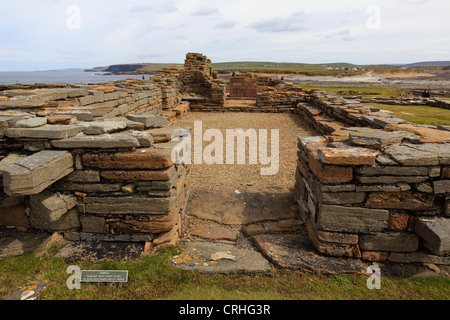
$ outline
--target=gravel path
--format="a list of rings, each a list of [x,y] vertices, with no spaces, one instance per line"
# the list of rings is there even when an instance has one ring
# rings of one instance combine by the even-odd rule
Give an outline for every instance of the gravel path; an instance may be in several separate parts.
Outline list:
[[[226,129],[268,129],[268,141],[270,146],[271,137],[270,129],[279,129],[279,141],[280,145],[279,170],[275,175],[264,176],[260,174],[260,168],[269,165],[261,165],[258,157],[258,165],[248,164],[248,155],[245,165],[231,165],[227,164],[219,165],[215,164],[211,165],[204,164],[192,166],[191,182],[193,191],[221,190],[227,192],[249,188],[255,191],[259,189],[272,188],[293,190],[294,182],[294,177],[297,160],[297,136],[310,136],[318,134],[296,114],[244,113],[210,113],[190,112],[176,122],[174,126],[194,127],[194,121],[202,121],[203,132],[208,129],[220,129],[224,138]],[[204,141],[203,148],[212,143]],[[226,156],[224,140],[224,160]],[[246,149],[248,154],[249,148],[247,143]]]

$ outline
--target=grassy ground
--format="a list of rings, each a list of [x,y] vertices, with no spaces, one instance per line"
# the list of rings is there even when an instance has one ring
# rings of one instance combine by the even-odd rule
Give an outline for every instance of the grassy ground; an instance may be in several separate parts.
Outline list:
[[[402,105],[389,105],[381,104],[372,103],[368,104],[363,104],[377,107],[385,110],[392,111],[394,116],[414,123],[428,125],[450,125],[450,110],[428,106]]]
[[[17,257],[8,258],[0,262],[0,299],[4,298],[16,288],[41,282],[48,283],[47,287],[38,298],[44,300],[169,300],[211,300],[215,299],[230,300],[312,300],[316,299],[335,300],[352,300],[356,299],[373,300],[402,300],[406,299],[425,300],[450,300],[450,278],[424,278],[404,279],[382,278],[381,290],[368,290],[366,284],[367,278],[360,275],[321,275],[289,270],[277,270],[273,276],[221,275],[201,275],[196,273],[184,272],[170,266],[171,257],[177,253],[176,249],[166,249],[151,257],[146,257],[136,261],[123,261],[83,262],[75,263],[83,270],[129,270],[129,282],[122,287],[115,284],[82,284],[82,290],[69,290],[65,284],[69,276],[66,272],[68,266],[73,264],[53,256],[56,246],[40,257],[34,254]]]

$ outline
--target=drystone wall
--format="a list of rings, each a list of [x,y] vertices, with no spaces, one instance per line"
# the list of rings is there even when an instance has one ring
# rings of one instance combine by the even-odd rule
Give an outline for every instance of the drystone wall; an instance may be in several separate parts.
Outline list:
[[[358,100],[362,103],[375,103],[393,105],[426,105],[446,109],[450,109],[450,100],[447,100],[439,98],[425,98],[419,97],[407,98],[385,97],[371,97],[353,96],[346,99],[354,99]]]
[[[3,86],[0,104],[0,171],[2,186],[0,193],[0,227],[15,227],[20,230],[30,229],[61,232],[67,240],[98,241],[129,241],[146,242],[148,247],[175,245],[180,231],[182,217],[189,194],[190,166],[172,162],[172,136],[188,134],[186,130],[169,126],[168,117],[163,115],[163,105],[168,112],[181,106],[178,94],[171,91],[164,97],[163,91],[172,88],[172,82],[137,81],[129,80],[113,82],[103,85],[65,85]]]
[[[450,177],[449,173],[450,157],[450,133],[443,128],[415,125],[394,117],[374,107],[365,107],[354,101],[349,101],[321,91],[313,91],[297,106],[299,114],[309,121],[323,136],[300,138],[294,197],[297,202],[302,219],[307,225],[309,236],[319,251],[332,256],[353,257],[374,261],[450,263],[447,256],[450,252]]]

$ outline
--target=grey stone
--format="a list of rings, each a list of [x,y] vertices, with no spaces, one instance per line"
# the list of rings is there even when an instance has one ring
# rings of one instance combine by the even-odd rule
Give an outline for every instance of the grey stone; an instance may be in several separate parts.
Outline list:
[[[437,129],[446,131],[450,131],[450,126],[446,125],[439,125],[441,126],[437,126]]]
[[[4,189],[7,194],[11,196],[15,196],[30,195],[39,193],[55,182],[73,172],[73,158],[70,152],[64,151],[42,151],[17,162],[4,170]]]
[[[265,234],[263,235],[257,235],[253,237],[257,248],[273,263],[279,267],[293,269],[306,270],[323,274],[341,274],[352,273],[363,274],[367,269],[367,265],[360,260],[347,258],[345,259],[332,257],[318,253],[310,240],[299,234]]]
[[[390,253],[388,260],[393,262],[402,263],[431,263],[439,265],[450,265],[450,257],[443,257],[436,255],[431,254],[427,252],[421,251],[410,253]]]
[[[56,141],[52,141],[53,146],[57,148],[66,149],[89,148],[108,149],[123,148],[130,149],[134,147],[139,147],[140,145],[139,141],[134,137],[129,135],[119,134],[105,134],[97,136],[79,136]]]
[[[74,116],[80,121],[93,121],[94,118],[92,112],[88,110],[60,110],[54,114],[57,115],[69,115]]]
[[[174,186],[179,176],[178,172],[168,181],[153,181],[151,185],[151,188],[154,190],[171,190]]]
[[[46,142],[40,141],[33,141],[31,142],[25,142],[24,145],[24,149],[31,152],[38,152],[46,149],[48,145],[47,146]],[[52,147],[50,143],[50,149]]]
[[[428,180],[428,176],[356,176],[355,179],[359,182],[363,184],[385,184],[406,183],[420,183],[424,182]]]
[[[76,229],[80,227],[79,213],[76,207],[64,213],[59,219],[54,220],[46,219],[43,217],[35,220],[33,224],[31,221],[31,217],[32,213],[30,213],[30,223],[33,228],[42,230],[61,231],[65,230]]]
[[[36,229],[45,230],[56,230],[76,228],[79,227],[78,211],[74,211],[69,214],[67,212],[76,206],[76,197],[69,195],[63,195],[56,193],[45,192],[40,194],[31,196],[30,199],[30,203],[31,209],[29,217],[31,226]]]
[[[19,128],[34,128],[44,126],[46,123],[47,125],[47,119],[43,117],[36,117],[34,118],[26,119],[17,121],[14,127]]]
[[[202,243],[188,243],[183,248],[178,257],[173,260],[172,264],[181,269],[187,271],[192,271],[201,273],[240,274],[271,274],[272,270],[269,262],[257,251],[248,249],[239,249],[233,246],[219,245],[214,245]]]
[[[140,256],[144,249],[144,244],[139,243],[117,242],[96,241],[92,242],[71,242],[58,251],[54,256],[58,258],[63,258],[67,261],[81,261],[86,260],[95,262],[105,260],[135,260],[140,258]],[[129,239],[129,235],[126,235]]]
[[[116,131],[125,129],[127,126],[125,122],[117,121],[100,121],[98,122],[90,122],[80,123],[82,124],[84,128],[83,132],[88,135],[100,135],[106,133],[110,133]]]
[[[440,177],[441,173],[441,168],[438,166],[434,167],[429,167],[428,170],[428,175],[431,177]]]
[[[17,289],[10,294],[5,300],[14,301],[29,301],[36,300],[36,299],[39,295],[47,286],[47,284],[43,283],[37,283],[39,284],[30,285]]]
[[[336,192],[334,193],[324,193],[320,194],[319,198],[319,202],[327,204],[355,204],[364,202],[365,198],[365,193],[363,192]]]
[[[418,192],[429,193],[433,193],[433,189],[429,184],[425,183],[420,183],[422,184],[417,184],[414,186],[415,190],[420,191]]]
[[[402,132],[387,132],[380,130],[367,130],[364,132],[350,132],[349,137],[349,141],[354,144],[371,148],[379,149],[384,148],[388,146],[396,144],[400,144],[405,137],[410,134]]]
[[[309,137],[298,137],[298,145],[301,149],[305,148],[306,145],[312,143],[318,144],[319,143],[323,143],[326,141],[324,137],[322,136],[311,136]]]
[[[17,162],[18,162],[28,157],[27,155],[21,153],[14,152],[10,153],[6,156],[6,157],[1,160],[0,161],[0,186],[3,186],[3,170]]]
[[[65,180],[70,182],[89,183],[93,183],[100,182],[100,175],[99,171],[91,170],[86,170],[84,171],[79,170],[72,172],[70,175],[65,178]]]
[[[153,136],[150,134],[146,132],[138,131],[134,131],[127,133],[134,137],[139,141],[140,147],[147,148],[152,146],[154,142]]]
[[[80,96],[79,101],[82,107],[83,106],[93,104],[96,102],[94,96],[83,96],[85,97],[81,97]]]
[[[397,145],[386,148],[384,152],[392,157],[396,161],[401,164],[407,166],[416,166],[420,165],[425,166],[432,166],[439,165],[439,156],[435,153],[430,151],[423,147],[424,145],[415,146],[411,145]]]
[[[413,233],[399,232],[387,232],[371,235],[361,235],[360,238],[359,245],[362,250],[372,251],[401,252],[413,252],[417,250],[419,245],[419,239],[417,235]]]
[[[450,253],[450,218],[440,217],[426,218],[428,217],[417,217],[416,220],[414,231],[423,239],[425,240],[431,250],[435,253]]]
[[[14,230],[5,229],[0,231],[0,239],[4,239],[0,243],[0,260],[4,258],[14,256],[18,256],[29,253],[34,252],[38,252],[43,250],[49,242],[51,237],[48,233],[28,232],[17,232]]]
[[[392,166],[381,166],[375,165],[373,166],[368,166],[356,167],[355,171],[357,175],[371,176],[376,175],[383,175],[390,176],[388,175],[401,176],[428,176],[428,168],[424,167],[414,167]]]
[[[388,210],[369,209],[357,207],[347,207],[331,205],[320,205],[317,223],[318,228],[322,230],[339,232],[362,233],[374,233],[382,231],[383,229],[387,227],[387,220],[389,216]]]
[[[104,120],[110,121],[114,121],[125,122],[127,126],[127,129],[134,130],[138,130],[140,131],[145,129],[145,125],[143,123],[139,122],[133,121],[125,117],[118,117],[114,118],[108,118]]]
[[[168,125],[168,121],[166,117],[157,115],[130,115],[126,117],[131,120],[136,122],[140,122],[144,124],[146,128],[157,128],[162,127]]]
[[[106,219],[102,217],[86,216],[82,216],[81,215],[80,220],[82,227],[82,231],[88,233],[103,233],[106,222]]]
[[[106,214],[131,214],[154,215],[165,215],[169,213],[171,209],[174,209],[176,198],[159,198],[137,197],[86,197],[85,200],[87,213]]]
[[[372,185],[362,185],[356,186],[356,191],[359,192],[397,192],[402,191],[400,187],[398,185],[384,184],[376,184]]]
[[[95,103],[100,103],[105,101],[105,93],[102,91],[89,90],[89,95],[92,95],[94,98]]]
[[[122,184],[110,184],[106,183],[102,184],[98,183],[86,183],[64,182],[61,181],[56,183],[53,187],[54,189],[62,191],[75,191],[87,193],[103,193],[116,192],[120,191]]]
[[[83,127],[75,125],[46,125],[36,128],[10,128],[6,130],[6,136],[13,138],[27,138],[50,139],[63,139],[75,136],[83,130]]]
[[[376,162],[381,165],[392,166],[397,165],[399,164],[388,156],[381,154],[382,155],[378,155],[376,159]]]
[[[433,184],[433,189],[435,194],[449,194],[450,192],[450,180],[441,180],[437,181],[434,181]]]

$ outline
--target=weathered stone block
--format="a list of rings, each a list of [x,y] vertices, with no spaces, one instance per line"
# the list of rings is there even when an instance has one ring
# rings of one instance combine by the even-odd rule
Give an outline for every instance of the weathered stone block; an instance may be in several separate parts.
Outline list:
[[[433,189],[435,194],[449,194],[450,192],[450,180],[442,180],[438,181],[434,181],[433,184]]]
[[[171,152],[167,150],[147,148],[149,149],[140,149],[131,151],[110,153],[103,152],[95,153],[87,153],[82,156],[83,164],[88,167],[103,169],[120,169],[124,170],[133,169],[163,169],[171,167],[173,164],[171,157]]]
[[[402,166],[383,166],[375,165],[373,166],[365,166],[356,168],[355,171],[357,175],[366,176],[374,176],[378,175],[387,176],[428,176],[428,168],[424,167],[409,167],[411,166],[406,167]]]
[[[319,181],[325,184],[330,184],[345,183],[350,182],[353,178],[353,167],[346,167],[330,165],[326,165],[322,164],[314,158],[310,157],[309,160],[309,167]],[[300,170],[301,164],[299,161],[298,166]]]
[[[360,236],[359,241],[359,245],[362,250],[371,251],[400,252],[413,252],[417,250],[419,245],[419,239],[417,235],[412,233],[400,232],[387,232],[371,235],[364,235]]]
[[[0,186],[3,186],[3,170],[8,167],[21,160],[25,159],[27,156],[27,155],[20,153],[12,152],[14,153],[9,153],[6,157],[1,160],[0,161]]]
[[[81,148],[93,149],[91,148],[100,149],[107,149],[124,148],[129,149],[140,146],[139,142],[136,138],[129,135],[121,134],[104,134],[97,136],[80,136],[56,141],[52,141],[53,146],[60,149],[75,149]]]
[[[327,204],[355,204],[364,202],[365,198],[365,193],[361,192],[337,192],[333,193],[322,193],[318,196],[319,202]]]
[[[86,197],[85,200],[87,213],[106,214],[131,214],[154,215],[161,215],[168,214],[175,204],[176,198],[159,198],[137,197]]]
[[[136,122],[140,122],[144,124],[146,128],[159,128],[168,125],[168,121],[166,117],[157,115],[128,115],[127,118],[131,120]]]
[[[425,240],[431,250],[435,253],[440,253],[438,254],[446,253],[446,254],[450,253],[450,219],[442,217],[427,218],[423,217],[418,217],[416,221],[414,230],[421,238]]]
[[[356,233],[372,233],[381,231],[387,227],[387,220],[389,216],[389,212],[386,210],[369,209],[357,207],[349,207],[329,205],[320,205],[317,223],[318,229],[329,231]]]
[[[375,164],[375,160],[379,153],[379,152],[371,149],[361,148],[355,148],[351,147],[345,148],[325,148],[321,147],[317,151],[321,162],[325,164],[336,165],[371,165]]]
[[[55,182],[73,172],[73,158],[70,152],[64,151],[41,151],[18,162],[8,167],[4,171],[4,188],[6,193],[11,196],[32,195],[40,192]]]
[[[398,209],[405,210],[416,210],[420,211],[425,210],[432,210],[436,209],[434,201],[434,196],[426,194],[413,192],[396,192],[394,193],[384,192],[382,193],[370,193],[366,203],[366,208]]]
[[[65,213],[59,218],[55,220],[52,220],[47,217],[43,216],[32,220],[30,212],[30,223],[33,228],[42,230],[57,231],[76,229],[80,227],[79,213],[77,208],[73,208]]]
[[[63,182],[61,181],[56,183],[53,187],[55,190],[66,191],[76,191],[86,193],[101,193],[116,192],[120,191],[122,186],[121,184],[103,183],[85,183]]]
[[[91,170],[86,170],[84,171],[78,170],[73,172],[65,178],[65,181],[73,182],[86,183],[93,183],[100,182],[100,173],[99,171]]]
[[[171,180],[176,173],[175,167],[171,167],[163,170],[141,171],[105,171],[101,172],[101,176],[106,179],[113,182],[125,182],[148,181],[167,181]]]
[[[386,184],[407,183],[420,183],[424,182],[428,180],[428,176],[356,176],[355,179],[361,183],[364,184]]]
[[[100,121],[98,122],[86,122],[81,124],[84,128],[83,132],[88,135],[99,135],[125,129],[128,125],[124,122],[120,121]]]
[[[354,144],[359,145],[370,148],[379,149],[395,144],[400,144],[402,141],[409,133],[401,132],[387,132],[380,130],[366,129],[366,132],[350,132],[349,137],[349,141]]]
[[[82,227],[82,231],[88,233],[103,233],[104,231],[105,226],[106,222],[106,219],[102,217],[86,216],[82,216],[81,215],[80,220]]]
[[[63,139],[75,136],[83,130],[82,126],[74,125],[46,125],[36,128],[10,128],[6,130],[6,136],[13,138],[26,138],[49,139]]]
[[[431,254],[427,252],[421,251],[417,251],[412,253],[396,253],[394,252],[389,255],[389,261],[401,263],[429,263],[441,265],[450,265],[450,257],[444,257],[436,255]]]
[[[44,222],[55,221],[62,217],[67,211],[75,207],[77,202],[75,197],[71,195],[63,195],[58,193],[48,192],[44,192],[37,195],[32,195],[30,198],[30,205],[31,209],[30,216],[30,222],[33,227],[37,226],[41,226]]]
[[[19,128],[34,128],[44,126],[46,123],[47,125],[47,119],[43,117],[36,117],[34,118],[26,119],[17,121],[14,127]]]
[[[419,145],[405,144],[403,145],[398,145],[389,147],[384,150],[385,154],[391,156],[394,160],[403,165],[408,166],[434,166],[440,164],[439,156],[436,152],[431,152],[423,145]]]

